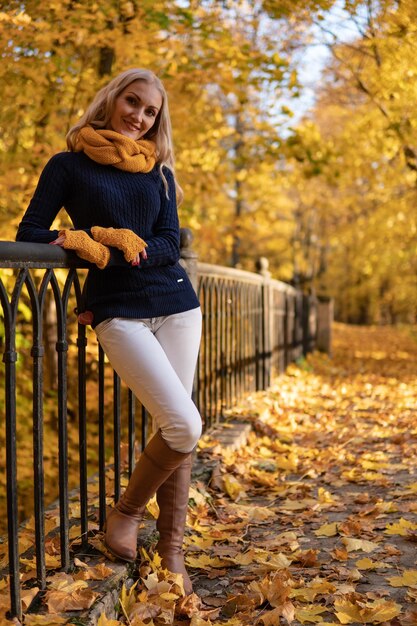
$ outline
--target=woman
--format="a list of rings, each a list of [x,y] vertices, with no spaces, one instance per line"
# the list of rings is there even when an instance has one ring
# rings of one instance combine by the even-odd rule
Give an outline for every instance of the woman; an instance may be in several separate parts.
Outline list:
[[[182,548],[191,469],[191,454],[201,434],[201,417],[190,397],[201,334],[201,313],[198,300],[186,273],[179,263],[179,227],[176,200],[181,191],[175,180],[171,128],[166,91],[161,82],[151,71],[132,69],[122,73],[100,90],[80,120],[67,134],[68,152],[57,153],[44,168],[34,195],[18,229],[17,240],[50,243],[75,250],[78,255],[94,264],[87,275],[86,311],[81,318],[91,323],[112,366],[152,415],[158,431],[145,447],[122,497],[107,516],[105,542],[113,554],[126,561],[134,560],[137,552],[137,529],[148,501],[155,493],[160,510],[157,526],[160,535],[157,547],[164,567],[183,575],[185,593],[192,593],[192,585],[185,568]],[[60,208],[64,206],[74,225],[74,230],[49,230]]]

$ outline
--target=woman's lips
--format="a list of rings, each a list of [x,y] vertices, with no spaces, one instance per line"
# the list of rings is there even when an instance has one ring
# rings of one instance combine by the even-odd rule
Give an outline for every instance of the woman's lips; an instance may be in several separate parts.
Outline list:
[[[140,128],[133,123],[126,120],[124,120],[124,122],[128,129],[134,132],[140,132]]]

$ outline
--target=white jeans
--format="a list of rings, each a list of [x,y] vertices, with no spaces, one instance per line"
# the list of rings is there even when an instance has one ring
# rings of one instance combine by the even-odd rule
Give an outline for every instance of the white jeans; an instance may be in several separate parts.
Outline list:
[[[185,312],[162,317],[145,319],[109,318],[98,324],[95,329],[97,337],[113,368],[153,417],[168,446],[174,450],[186,453],[192,451],[201,435],[202,424],[200,415],[191,397],[194,376],[201,336],[201,309],[197,308]]]

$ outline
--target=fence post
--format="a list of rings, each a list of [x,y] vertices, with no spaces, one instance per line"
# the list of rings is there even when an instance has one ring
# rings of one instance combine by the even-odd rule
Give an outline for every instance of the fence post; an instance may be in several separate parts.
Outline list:
[[[293,340],[293,347],[291,360],[296,361],[303,356],[303,329],[304,307],[304,295],[297,287],[294,297],[294,317]]]
[[[196,293],[198,293],[198,254],[192,249],[192,244],[194,237],[192,231],[187,228],[180,228],[180,263],[184,268]],[[193,400],[197,405],[198,391],[198,368],[197,366],[194,377],[192,395]]]
[[[332,352],[331,343],[332,345],[332,325],[334,314],[334,302],[331,298],[323,296],[319,296],[317,306],[317,332],[316,347],[319,351],[327,353],[331,356]]]
[[[318,311],[317,313],[318,302],[317,297],[313,294],[303,294],[303,355],[305,356],[316,348],[317,330],[317,319]]]
[[[272,361],[273,324],[272,295],[270,280],[271,276],[269,269],[269,260],[265,257],[260,257],[256,264],[257,271],[263,277],[262,292],[262,324],[261,353],[260,366],[261,370],[259,378],[262,382],[262,390],[267,389],[271,383]]]
[[[198,286],[197,266],[198,262],[198,254],[192,249],[192,244],[194,237],[192,231],[187,228],[181,228],[180,233],[180,251],[181,257],[180,262],[186,271],[195,291],[197,292]]]

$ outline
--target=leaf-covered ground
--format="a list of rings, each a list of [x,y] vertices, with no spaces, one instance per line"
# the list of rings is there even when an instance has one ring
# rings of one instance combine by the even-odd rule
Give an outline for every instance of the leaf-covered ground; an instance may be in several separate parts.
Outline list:
[[[393,626],[417,625],[417,474],[417,334],[409,329],[349,327],[335,324],[333,358],[317,353],[286,371],[267,392],[254,395],[230,417],[252,423],[252,428],[246,445],[233,452],[207,437],[202,440],[197,465],[197,478],[192,487],[186,540],[188,564],[197,594],[182,599],[180,580],[158,568],[158,559],[144,553],[136,585],[121,592],[118,620],[99,617],[98,626],[181,624],[195,626],[211,625],[348,624],[389,624]],[[66,620],[65,589],[73,599],[87,593],[91,567],[84,562],[70,578],[51,577],[50,588],[45,597],[46,614],[42,623],[58,624],[59,615]],[[37,615],[30,615],[25,623],[38,624]],[[98,575],[106,577],[103,563]]]

